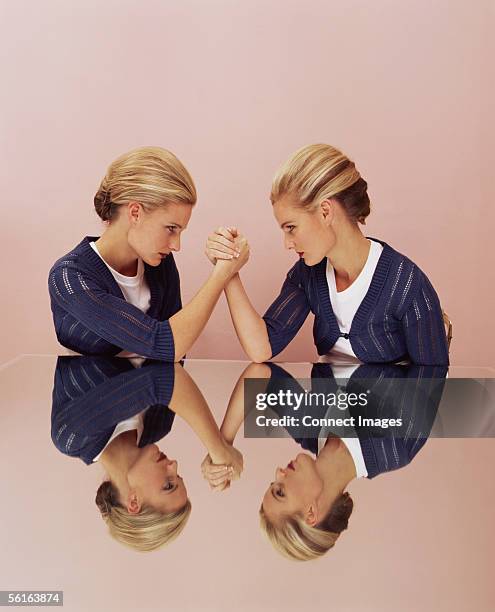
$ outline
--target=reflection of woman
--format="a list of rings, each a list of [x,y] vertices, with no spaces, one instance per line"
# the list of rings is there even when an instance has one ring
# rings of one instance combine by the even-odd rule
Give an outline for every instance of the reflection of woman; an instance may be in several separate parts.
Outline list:
[[[247,245],[238,241],[236,258],[215,270],[193,299],[185,307],[181,305],[179,277],[172,253],[180,250],[180,234],[187,227],[196,198],[195,186],[187,170],[171,152],[157,147],[145,147],[125,153],[111,164],[94,198],[95,210],[108,226],[100,238],[86,237],[73,249],[54,264],[49,274],[49,287],[53,317],[57,336],[61,344],[79,353],[115,355],[122,350],[155,359],[177,362],[192,345],[203,329],[227,281],[246,262],[248,255]]]
[[[156,549],[177,537],[187,522],[191,509],[184,481],[177,471],[177,461],[168,458],[155,443],[169,433],[176,413],[186,420],[206,448],[213,463],[224,465],[214,468],[222,473],[240,473],[242,469],[242,457],[236,449],[224,442],[202,395],[193,381],[180,365],[150,363],[136,370],[127,360],[96,357],[67,358],[59,358],[56,371],[52,417],[52,439],[59,450],[65,454],[81,458],[88,465],[100,461],[108,476],[98,489],[96,502],[112,536],[119,541],[137,550],[144,551]]]
[[[376,433],[359,427],[340,438],[330,431],[320,431],[317,438],[301,438],[301,428],[286,427],[288,432],[303,449],[313,454],[301,453],[284,467],[276,467],[274,480],[265,492],[260,510],[260,524],[273,546],[284,556],[293,560],[311,560],[325,554],[335,543],[342,531],[346,529],[353,507],[353,501],[345,489],[354,478],[373,478],[382,473],[404,467],[413,459],[425,443],[434,420],[442,392],[446,368],[379,366],[364,365],[355,372],[349,382],[356,389],[364,384],[361,390],[368,388],[370,382],[376,381],[366,408],[358,407],[355,413],[370,418],[378,416],[401,417],[408,434],[400,437],[391,429]],[[246,378],[267,378],[267,391],[290,390],[296,393],[304,391],[286,371],[274,364],[251,364],[241,376],[232,395],[221,428],[222,435],[229,443],[233,442],[244,417],[243,383]],[[317,364],[312,371],[312,391],[325,393],[339,389],[329,365]],[[299,408],[297,414],[301,423],[305,414],[313,418],[326,416],[327,406]],[[271,407],[279,417],[294,415],[293,408],[285,404]],[[228,483],[228,474],[218,488],[223,489]]]
[[[274,178],[270,196],[275,216],[284,233],[285,246],[298,254],[299,260],[290,270],[277,298],[261,318],[252,306],[237,274],[230,280],[225,290],[233,322],[240,342],[251,360],[259,362],[265,361],[281,352],[297,333],[310,311],[314,314],[314,339],[319,356],[343,357],[365,362],[392,362],[407,359],[412,363],[430,365],[444,365],[448,363],[448,351],[440,304],[436,293],[425,274],[411,261],[384,242],[364,237],[359,228],[371,210],[366,184],[352,161],[332,146],[320,144],[301,148],[283,165]],[[213,262],[232,256],[238,231],[234,228],[220,228],[207,241],[207,256]]]

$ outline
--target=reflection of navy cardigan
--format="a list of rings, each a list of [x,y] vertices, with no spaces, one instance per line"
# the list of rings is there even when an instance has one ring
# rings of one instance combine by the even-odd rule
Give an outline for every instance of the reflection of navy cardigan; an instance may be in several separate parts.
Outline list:
[[[119,286],[108,268],[89,243],[97,237],[86,237],[69,253],[56,262],[49,273],[49,290],[54,323],[58,340],[62,345],[79,353],[93,355],[115,355],[123,349],[152,359],[174,361],[175,353],[173,334],[167,320],[181,308],[179,276],[172,254],[163,259],[159,266],[153,267],[145,264],[144,274],[151,292],[150,307],[146,314],[126,301]]]
[[[326,354],[340,337],[348,337],[355,355],[364,363],[379,363],[399,361],[405,358],[416,364],[429,365],[449,365],[448,350],[441,308],[437,295],[425,274],[411,261],[385,243],[378,241],[384,246],[368,291],[354,317],[349,334],[343,334],[340,330],[330,300],[326,274],[327,258],[314,266],[307,266],[301,258],[288,273],[279,295],[263,317],[267,327],[273,357],[285,348],[299,330],[310,311],[315,315],[313,330],[314,339],[319,356]]]
[[[371,388],[367,408],[349,408],[350,414],[355,417],[359,415],[369,418],[402,418],[407,435],[403,436],[396,435],[393,428],[372,432],[370,428],[356,427],[356,435],[359,440],[369,478],[404,467],[412,461],[428,439],[441,400],[447,371],[446,367],[375,365],[364,364],[357,369],[347,383],[346,392],[359,392]],[[311,392],[324,393],[338,388],[329,364],[314,364],[311,375]],[[269,383],[269,392],[276,392],[280,389],[290,389],[296,393],[301,393],[302,389],[298,382],[285,370],[276,364],[271,363],[272,376]],[[302,448],[317,455],[318,439],[300,437],[294,428],[286,427],[287,431]],[[321,406],[318,414],[313,406],[303,409],[313,417],[323,417],[327,406]],[[272,408],[280,416],[293,414],[291,408],[276,406]],[[301,419],[305,413],[300,408],[298,415]]]
[[[59,357],[55,373],[51,422],[51,434],[54,445],[64,454],[82,459],[87,464],[91,464],[93,460],[104,448],[118,423],[135,415],[146,409],[139,447],[155,442],[165,436],[171,429],[175,415],[168,407],[174,389],[174,364],[150,362],[137,369],[125,358],[85,357]]]

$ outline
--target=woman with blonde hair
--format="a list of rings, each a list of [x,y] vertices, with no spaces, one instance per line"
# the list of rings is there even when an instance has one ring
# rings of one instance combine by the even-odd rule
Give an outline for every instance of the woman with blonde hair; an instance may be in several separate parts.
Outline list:
[[[262,362],[274,357],[283,350],[294,337],[311,311],[314,315],[313,336],[320,359],[339,359],[353,362],[382,363],[406,360],[412,363],[426,365],[448,365],[448,349],[441,307],[436,293],[424,272],[409,259],[381,240],[365,237],[359,228],[371,211],[366,183],[351,160],[343,153],[330,145],[317,144],[304,147],[291,156],[274,176],[270,197],[274,215],[284,234],[285,247],[296,252],[300,259],[289,271],[278,296],[262,318],[251,304],[237,272],[227,284],[225,291],[235,330],[246,353],[252,361]],[[236,228],[220,228],[208,238],[206,253],[211,262],[216,264],[235,255]]]
[[[230,479],[239,477],[243,468],[242,454],[224,441],[202,394],[192,379],[180,364],[152,362],[135,369],[129,359],[94,356],[59,358],[56,366],[52,413],[52,441],[63,454],[79,458],[87,465],[98,463],[104,468],[106,475],[96,494],[96,503],[112,537],[124,545],[141,552],[152,551],[170,543],[183,531],[191,512],[191,506],[184,480],[178,472],[178,462],[161,451],[156,444],[170,434],[176,414],[185,420],[206,449],[217,475],[229,475]]]
[[[235,247],[235,257],[216,268],[191,301],[183,308],[181,303],[179,275],[172,254],[179,251],[181,234],[187,228],[196,199],[196,191],[192,178],[180,160],[168,150],[157,147],[142,147],[123,154],[111,164],[94,198],[95,211],[108,226],[101,237],[87,237],[54,264],[49,274],[49,289],[54,323],[58,341],[67,348],[82,354],[140,356],[167,361],[179,361],[194,342],[204,327],[227,282],[248,259],[249,251],[246,241],[238,241]]]

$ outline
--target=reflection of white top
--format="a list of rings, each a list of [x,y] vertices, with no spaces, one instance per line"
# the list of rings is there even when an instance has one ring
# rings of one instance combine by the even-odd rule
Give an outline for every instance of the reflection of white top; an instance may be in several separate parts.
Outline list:
[[[141,258],[138,258],[138,267],[136,276],[132,277],[126,276],[113,269],[102,257],[97,248],[95,242],[89,242],[92,248],[102,260],[111,273],[121,290],[126,301],[132,304],[144,313],[146,313],[150,307],[151,293],[144,274],[144,264]],[[140,357],[128,351],[122,351],[117,355],[120,357]]]
[[[359,438],[357,437],[344,437],[340,438],[347,448],[353,460],[355,466],[357,478],[363,477],[367,477],[368,474],[362,451],[360,444]],[[331,426],[324,426],[320,431],[318,439],[318,455],[325,445],[328,437],[332,432]],[[333,416],[332,411],[333,407],[329,407],[324,418],[329,419]],[[346,430],[355,435],[355,430],[351,427],[347,427]],[[332,368],[334,375],[338,378],[339,374],[337,369]],[[340,375],[342,378],[342,373]]]
[[[383,245],[371,239],[370,244],[370,248],[367,260],[361,272],[351,285],[343,291],[337,292],[334,270],[329,261],[327,265],[327,280],[331,304],[341,332],[345,333],[349,333],[353,319],[370,286],[377,264],[383,249]],[[353,350],[349,339],[340,337],[335,344],[330,350],[327,356],[333,358],[347,358],[349,363],[356,362],[357,358]]]
[[[143,419],[146,409],[139,413],[125,420],[118,423],[115,428],[110,438],[104,448],[93,460],[93,462],[99,461],[98,460],[105,449],[112,441],[115,438],[122,433],[133,429],[137,430],[137,436],[136,445],[138,445],[143,431]]]

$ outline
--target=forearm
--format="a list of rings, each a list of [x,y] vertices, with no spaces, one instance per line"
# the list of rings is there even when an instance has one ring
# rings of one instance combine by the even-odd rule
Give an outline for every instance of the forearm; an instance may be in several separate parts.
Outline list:
[[[170,401],[169,408],[187,422],[209,453],[219,454],[224,450],[224,444],[216,422],[200,390],[187,372],[179,365],[175,365],[175,382],[173,395]]]
[[[225,286],[226,278],[213,269],[211,275],[191,301],[168,320],[173,334],[175,351],[175,361],[179,361],[192,346],[204,328]]]
[[[244,350],[251,360],[258,362],[263,362],[270,358],[272,353],[267,330],[264,320],[256,311],[252,305],[242,284],[239,274],[235,274],[225,287],[225,292],[233,324],[240,342]]]
[[[245,417],[245,414],[255,406],[244,407],[244,382],[246,378],[267,378],[267,386],[271,375],[271,369],[265,364],[259,364],[253,363],[248,366],[241,375],[231,395],[228,406],[220,430],[223,437],[228,444],[233,444],[238,431]]]

